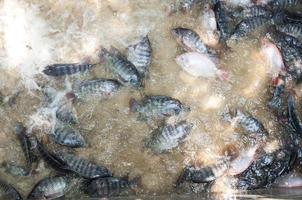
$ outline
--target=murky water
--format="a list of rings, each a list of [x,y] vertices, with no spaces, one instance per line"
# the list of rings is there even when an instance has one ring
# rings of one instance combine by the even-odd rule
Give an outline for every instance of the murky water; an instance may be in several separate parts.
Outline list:
[[[66,89],[66,83],[74,83],[79,80],[101,77],[113,77],[101,64],[91,72],[73,76],[67,79],[45,77],[40,72],[46,64],[56,63],[81,62],[87,60],[97,62],[97,51],[101,45],[108,48],[111,44],[124,52],[127,46],[134,43],[142,36],[148,34],[153,48],[153,56],[149,79],[145,82],[145,90],[141,92],[125,88],[111,99],[105,100],[94,99],[76,103],[75,107],[80,121],[76,126],[87,140],[89,147],[75,150],[77,154],[110,168],[116,176],[141,176],[143,186],[139,194],[160,195],[175,193],[173,185],[184,166],[189,164],[200,165],[215,162],[221,155],[222,147],[232,142],[241,147],[240,137],[241,133],[234,130],[222,121],[221,114],[226,106],[237,107],[247,110],[261,121],[269,132],[277,131],[276,120],[267,108],[267,101],[270,96],[269,84],[271,79],[266,65],[261,59],[258,40],[251,38],[235,45],[232,52],[225,51],[221,56],[222,67],[231,73],[230,80],[225,82],[218,80],[195,78],[187,74],[175,63],[174,58],[182,52],[170,33],[171,28],[181,26],[197,30],[200,26],[197,19],[200,9],[186,14],[179,13],[168,16],[168,9],[174,0],[135,0],[89,0],[76,2],[64,0],[53,1],[47,0],[5,0],[1,2],[0,63],[0,90],[4,97],[20,91],[13,105],[0,106],[0,161],[14,161],[21,165],[25,163],[21,148],[14,134],[14,127],[16,120],[32,126],[33,119],[37,119],[33,128],[39,137],[47,141],[45,124],[35,117],[45,104],[44,94],[36,88],[44,86],[51,86],[61,90]],[[129,112],[129,101],[132,96],[139,99],[145,94],[152,95],[167,95],[178,99],[191,107],[192,112],[184,118],[196,125],[192,133],[184,143],[170,153],[156,155],[144,148],[144,139],[149,136],[153,128],[141,121],[137,121],[137,115]],[[28,193],[36,182],[42,178],[56,173],[40,162],[37,174],[27,177],[15,177],[1,172],[1,177],[14,185],[24,195]],[[49,142],[49,148],[65,149]]]

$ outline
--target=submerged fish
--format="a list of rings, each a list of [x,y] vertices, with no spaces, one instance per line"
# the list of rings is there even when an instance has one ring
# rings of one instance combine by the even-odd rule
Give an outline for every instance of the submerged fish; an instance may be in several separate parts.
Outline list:
[[[209,4],[205,4],[203,9],[199,18],[198,21],[200,25],[200,32],[202,32],[204,36],[205,37],[202,37],[205,44],[211,46],[215,46],[218,44],[219,40],[219,34],[216,20],[215,15],[215,13]]]
[[[68,190],[68,187],[71,179],[65,176],[57,176],[59,177],[54,177],[46,178],[38,182],[29,195],[27,199],[30,200],[35,200],[52,199],[56,199],[60,197],[63,197]]]
[[[301,42],[302,42],[302,24],[290,23],[286,23],[288,24],[280,25],[276,26],[277,30],[281,32],[296,38],[297,39]]]
[[[111,79],[96,79],[92,80],[87,80],[75,85],[73,91],[79,98],[84,97],[82,98],[89,96],[95,96],[102,99],[103,98],[107,98],[111,97],[119,91],[121,87],[121,85],[117,80]]]
[[[159,153],[167,151],[172,149],[178,146],[190,133],[192,129],[193,125],[194,124],[188,123],[186,121],[182,121],[174,125],[172,125],[168,124],[161,128],[156,130],[151,134],[153,134],[149,140],[147,140],[146,146],[151,149],[155,152]]]
[[[111,70],[119,79],[119,80],[126,85],[137,88],[141,86],[142,86],[142,78],[135,66],[120,53],[116,48],[112,47],[111,47],[110,51],[109,51],[104,48],[102,48],[100,53],[99,56],[101,61],[105,61],[107,65]]]
[[[236,26],[235,30],[231,36],[230,40],[231,39],[236,40],[246,36],[250,33],[254,31],[267,25],[271,18],[263,16],[257,16],[259,17],[255,17],[247,18],[243,20]]]
[[[220,177],[228,170],[229,164],[229,158],[226,158],[221,160],[217,163],[216,164],[200,168],[196,168],[192,166],[186,167],[183,171],[181,175],[178,179],[176,185],[178,186],[181,184],[186,181],[190,181],[194,183],[205,183],[213,181],[219,177]]]
[[[280,177],[278,177],[274,183],[274,187],[287,188],[302,187],[302,174],[294,172],[292,172],[290,173]]]
[[[50,135],[50,136],[54,142],[55,142],[62,145],[74,148],[85,147],[86,145],[85,139],[83,137],[78,130],[75,129],[68,125],[56,125],[55,129],[54,130]]]
[[[23,199],[19,192],[12,186],[6,183],[2,180],[0,180],[0,199],[7,200],[21,200]]]
[[[238,12],[234,12],[233,16],[234,14],[237,17],[241,17],[248,18],[262,16],[267,17],[271,17],[272,13],[265,7],[261,6],[253,6],[245,8],[244,9]]]
[[[78,120],[77,119],[77,114],[75,109],[71,103],[72,102],[64,102],[60,104],[59,104],[56,109],[56,118],[60,120],[62,122],[69,124],[76,124]]]
[[[34,152],[34,148],[35,148],[32,143],[30,138],[27,134],[26,132],[26,128],[24,127],[22,123],[17,122],[16,127],[15,126],[17,136],[22,148],[24,154],[27,162],[27,165],[26,165],[29,170],[31,170],[33,161],[34,162],[37,161],[37,157],[35,153]]]
[[[275,81],[275,89],[273,93],[273,97],[272,98],[268,104],[269,107],[276,110],[281,111],[284,100],[283,99],[284,94],[285,90],[285,79],[284,81],[283,77],[277,77]]]
[[[190,111],[190,108],[184,105],[178,100],[168,96],[158,95],[156,96],[147,96],[147,97],[143,99],[141,103],[137,102],[135,99],[131,99],[130,104],[130,110],[133,112],[138,112],[139,114],[139,119],[143,120],[156,119],[162,119],[166,117],[179,115],[182,112],[186,112]]]
[[[282,70],[285,70],[285,67],[281,53],[275,44],[272,43],[268,40],[264,38],[264,39],[261,40],[261,54],[265,60],[266,62],[266,63],[270,69],[269,72],[272,76],[273,78],[277,77]]]
[[[49,76],[60,76],[71,75],[77,73],[86,71],[96,66],[96,64],[92,64],[76,63],[72,63],[70,64],[55,64],[47,66],[45,68],[43,71],[43,73]]]
[[[188,52],[190,53],[185,53],[181,55],[176,58],[176,63],[182,67],[186,72],[193,76],[200,77],[209,78],[213,78],[217,77],[222,80],[227,80],[229,74],[225,71],[218,69],[213,61],[208,55],[195,52]]]
[[[292,95],[291,94],[288,98],[288,120],[290,124],[298,135],[302,135],[302,124],[297,112],[295,102],[294,96]]]
[[[274,10],[280,10],[282,9],[291,7],[296,6],[300,4],[302,4],[302,1],[300,0],[272,0],[268,3],[268,7],[269,7]]]
[[[144,36],[138,43],[131,45],[129,45],[127,49],[128,49],[127,54],[127,59],[133,64],[134,64],[139,73],[144,77],[149,73],[149,68],[151,64],[152,58],[152,50],[150,41],[148,37],[149,36]]]
[[[72,154],[65,154],[61,153],[56,155],[66,164],[66,169],[67,169],[83,177],[88,179],[92,179],[102,177],[108,177],[112,176],[112,174],[106,167],[100,166],[90,161],[76,156]]]
[[[90,197],[97,198],[108,197],[115,196],[119,196],[128,194],[130,190],[135,190],[133,189],[137,188],[140,183],[140,179],[139,177],[129,181],[128,178],[127,178],[105,177],[107,178],[100,178],[92,180],[85,186],[84,190]]]
[[[208,53],[208,49],[201,39],[200,40],[200,36],[197,33],[192,30],[185,28],[175,28],[171,30],[172,35],[181,46],[187,51],[191,52]]]
[[[230,23],[230,18],[228,14],[228,9],[227,11],[226,3],[223,1],[219,1],[215,4],[214,9],[215,15],[217,23],[218,29],[220,32],[220,39],[221,41],[225,41],[229,38],[231,34]]]

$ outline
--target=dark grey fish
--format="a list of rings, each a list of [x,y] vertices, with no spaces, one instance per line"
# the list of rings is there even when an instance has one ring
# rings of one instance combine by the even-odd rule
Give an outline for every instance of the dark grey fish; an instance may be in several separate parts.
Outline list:
[[[294,81],[299,81],[302,77],[302,53],[300,49],[296,46],[294,45],[296,44],[292,37],[288,35],[286,35],[272,28],[273,29],[270,29],[266,36],[280,49],[286,68],[288,74],[292,77]]]
[[[150,41],[148,36],[143,37],[138,43],[131,45],[128,46],[127,57],[127,58],[131,63],[135,65],[136,68],[141,75],[145,77],[149,72],[149,68],[151,64],[152,60],[152,50]]]
[[[259,17],[257,16],[271,17],[272,15],[272,14],[266,7],[260,6],[250,6],[252,7],[245,8],[242,10],[241,10],[238,12],[235,11],[233,15],[236,17],[244,18]]]
[[[126,195],[132,190],[136,189],[140,183],[140,179],[139,177],[129,181],[128,178],[127,178],[105,177],[107,178],[100,178],[92,180],[85,186],[84,185],[84,190],[90,197],[97,198]]]
[[[276,26],[277,30],[281,32],[296,38],[297,39],[301,42],[302,42],[302,25],[301,25],[294,23],[286,23],[288,24],[280,25]]]
[[[202,41],[198,34],[192,30],[185,28],[175,28],[171,30],[172,35],[181,46],[187,51],[191,52],[208,53],[208,49],[204,43]]]
[[[63,102],[59,105],[58,106],[56,112],[56,118],[60,120],[62,122],[69,124],[76,124],[78,120],[77,119],[77,114],[75,109],[71,103],[72,102]]]
[[[68,64],[55,64],[47,66],[45,68],[43,71],[43,73],[49,76],[60,76],[71,75],[77,73],[86,71],[96,66],[96,64],[70,63]]]
[[[79,98],[84,97],[82,98],[89,96],[95,96],[102,99],[103,98],[107,98],[111,97],[119,91],[122,85],[116,80],[112,79],[96,79],[94,80],[87,80],[75,85],[73,91]]]
[[[55,129],[54,130],[50,135],[50,136],[54,142],[55,142],[62,145],[74,148],[86,147],[86,143],[85,140],[78,130],[75,129],[68,125],[56,125]]]
[[[30,174],[29,170],[12,162],[6,162],[2,164],[3,169],[4,167],[5,172],[14,176],[28,176]]]
[[[300,0],[273,0],[269,2],[268,7],[271,9],[276,10],[280,10],[291,7],[296,6],[300,4],[302,4],[302,1]]]
[[[141,104],[134,99],[130,99],[130,110],[133,112],[138,112],[139,114],[139,118],[142,120],[147,120],[155,118],[156,119],[163,119],[163,118],[175,115],[175,116],[181,114],[181,112],[189,112],[190,108],[184,105],[178,100],[171,97],[159,95],[155,96],[148,96],[142,100]]]
[[[221,41],[225,41],[229,38],[231,34],[230,23],[230,18],[228,14],[228,9],[227,11],[226,3],[222,1],[219,1],[215,4],[214,9],[215,15],[218,29],[220,32],[220,39]]]
[[[112,47],[111,47],[110,51],[109,51],[104,48],[102,48],[100,53],[99,56],[101,61],[105,61],[107,65],[111,70],[118,78],[120,81],[126,85],[137,88],[141,86],[142,86],[142,78],[135,66],[120,53],[116,48]]]
[[[300,119],[297,113],[295,101],[293,94],[288,97],[288,119],[289,123],[293,128],[298,135],[302,135],[302,124]]]
[[[249,143],[250,141],[252,145],[253,144],[265,143],[267,139],[268,135],[268,133],[262,123],[255,118],[251,115],[247,113],[245,113],[237,109],[237,110],[228,113],[224,115],[226,121],[234,122],[239,126],[245,131],[248,133]]]
[[[92,179],[102,177],[108,177],[112,176],[112,174],[106,167],[100,166],[90,161],[76,156],[72,154],[65,154],[61,153],[57,155],[66,163],[68,169],[73,172],[85,178]]]
[[[172,149],[178,146],[190,133],[192,129],[193,125],[194,124],[188,123],[186,121],[182,121],[174,125],[172,125],[168,124],[161,128],[155,130],[152,134],[151,138],[147,140],[146,146],[151,149],[155,152],[159,153],[167,151]]]
[[[254,31],[267,25],[271,18],[263,16],[257,16],[259,17],[255,17],[247,18],[243,20],[236,26],[235,30],[231,36],[230,40],[231,39],[235,39],[233,40],[239,39],[246,36],[250,33]]]
[[[2,180],[0,180],[0,199],[7,200],[21,200],[23,199],[19,192],[12,186],[6,183]]]
[[[201,168],[196,168],[192,166],[189,166],[184,169],[181,175],[178,179],[176,185],[176,186],[180,186],[183,182],[190,181],[196,183],[205,183],[213,181],[218,178],[220,177],[228,170],[229,166],[229,160],[228,158],[220,160],[217,164],[216,164],[209,166],[208,166]]]
[[[34,147],[31,141],[30,136],[28,136],[26,132],[26,128],[24,127],[22,123],[18,122],[16,124],[15,130],[16,128],[16,134],[21,146],[27,162],[27,167],[30,171],[31,170],[33,161],[34,162],[37,161],[37,157],[34,152]]]
[[[68,166],[67,163],[54,153],[46,149],[46,148],[41,142],[37,141],[37,149],[39,152],[43,160],[53,168],[58,171],[63,172],[65,173],[70,172],[69,168],[69,164]]]
[[[285,80],[284,80],[280,77],[278,77],[276,82],[276,86],[274,91],[273,96],[268,105],[271,109],[280,110],[283,104],[283,98],[282,98],[285,91]]]
[[[64,196],[67,191],[68,191],[70,182],[71,181],[69,177],[63,176],[57,176],[59,177],[54,177],[46,178],[38,182],[29,195],[27,199],[30,200],[35,200],[52,199],[56,199]]]

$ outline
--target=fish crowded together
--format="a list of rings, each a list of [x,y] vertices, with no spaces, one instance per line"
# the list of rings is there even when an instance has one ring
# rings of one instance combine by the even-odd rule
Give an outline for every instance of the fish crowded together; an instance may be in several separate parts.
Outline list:
[[[173,61],[176,67],[181,70],[182,75],[172,79],[183,79],[186,83],[191,82],[202,90],[203,85],[194,81],[203,80],[204,86],[208,81],[228,87],[233,83],[236,72],[230,70],[223,61],[228,59],[236,50],[236,45],[243,44],[252,38],[259,51],[252,59],[263,61],[268,69],[269,83],[258,82],[254,84],[265,84],[272,92],[266,102],[266,114],[276,122],[271,124],[263,123],[252,110],[248,110],[244,102],[236,104],[224,104],[216,120],[224,126],[218,131],[222,134],[229,134],[229,138],[200,154],[195,151],[202,151],[201,147],[195,148],[190,152],[190,147],[184,147],[188,143],[197,143],[203,140],[203,135],[196,135],[201,123],[209,130],[217,131],[218,127],[207,127],[205,118],[199,122],[193,120],[192,113],[200,114],[200,110],[189,102],[198,102],[200,97],[186,94],[191,101],[182,101],[181,95],[171,95],[149,92],[152,87],[152,67],[160,64],[154,55],[158,49],[151,38],[152,32],[142,36],[136,43],[128,45],[127,49],[101,46],[95,52],[98,61],[86,60],[80,63],[59,63],[46,65],[41,73],[40,91],[43,97],[39,105],[34,107],[35,113],[18,121],[14,121],[13,136],[22,150],[25,164],[21,165],[9,160],[2,160],[1,171],[21,182],[23,177],[40,177],[30,191],[19,191],[13,186],[15,183],[0,177],[0,199],[52,199],[63,198],[67,195],[82,195],[95,198],[141,194],[150,194],[147,189],[157,175],[145,176],[143,169],[134,170],[130,172],[134,165],[125,163],[111,163],[110,159],[116,154],[109,155],[106,162],[103,163],[80,151],[91,148],[91,154],[100,154],[94,150],[99,138],[89,139],[91,132],[96,132],[95,124],[85,121],[85,116],[89,122],[96,111],[107,105],[93,106],[96,102],[106,103],[121,95],[115,102],[115,106],[122,106],[111,112],[112,123],[116,123],[115,118],[126,113],[123,123],[128,120],[135,126],[144,126],[144,132],[140,129],[129,129],[126,124],[123,129],[141,132],[142,138],[128,138],[130,133],[126,131],[120,135],[122,142],[116,145],[122,149],[126,148],[129,153],[116,150],[126,161],[129,154],[135,154],[131,145],[140,143],[138,150],[144,157],[138,162],[147,162],[145,170],[154,174],[151,167],[167,160],[173,165],[168,174],[161,177],[170,181],[170,192],[181,193],[195,192],[199,193],[222,192],[226,190],[241,191],[269,188],[279,188],[302,187],[302,174],[300,165],[302,161],[302,122],[300,118],[301,107],[302,53],[302,0],[237,0],[214,0],[210,1],[196,0],[177,0],[168,10],[167,17],[182,17],[193,14],[198,9],[199,16],[195,18],[200,25],[195,29],[184,26],[171,27],[169,33],[174,42],[181,49]],[[17,92],[12,95],[0,95],[1,109],[11,109],[22,95]],[[88,74],[103,67],[110,78],[103,76],[88,78]],[[111,143],[106,136],[100,136],[104,145],[103,152]],[[120,134],[106,123],[102,129],[109,129],[109,134]],[[216,151],[214,158],[207,160],[206,155],[211,151]],[[208,136],[204,136],[204,145],[216,145],[214,140],[207,144]],[[88,104],[92,106],[91,110],[79,109]],[[155,87],[165,87],[164,81]],[[129,99],[123,97],[124,92],[130,95]],[[216,106],[211,104],[215,99],[210,99],[209,107]],[[118,166],[128,170],[119,172]],[[147,159],[153,159],[158,161],[148,163]],[[256,89],[251,88],[252,93],[257,93]],[[273,132],[269,127],[276,127]],[[230,92],[226,87],[224,93]],[[188,149],[180,151],[183,147]],[[236,56],[241,56],[241,51]]]

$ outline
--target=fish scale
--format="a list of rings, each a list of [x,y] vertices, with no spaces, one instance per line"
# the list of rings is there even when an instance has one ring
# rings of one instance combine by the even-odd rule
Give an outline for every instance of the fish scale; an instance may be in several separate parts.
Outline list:
[[[297,39],[302,42],[302,25],[300,25],[292,23],[286,23],[288,24],[276,26],[279,31],[294,37]]]
[[[302,4],[302,1],[300,0],[274,0],[270,2],[268,6],[272,9],[276,10],[280,10],[286,8],[294,6],[301,4]]]
[[[86,145],[86,143],[83,137],[78,130],[75,129],[68,125],[57,125],[53,133],[50,134],[50,136],[56,143],[67,146],[75,148],[81,147],[85,147]]]

